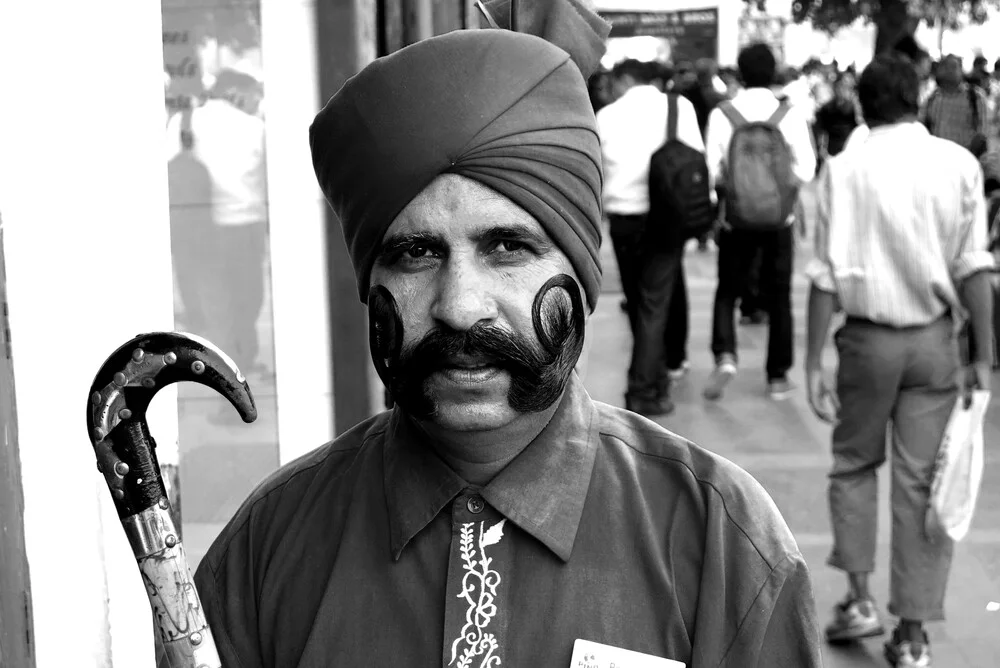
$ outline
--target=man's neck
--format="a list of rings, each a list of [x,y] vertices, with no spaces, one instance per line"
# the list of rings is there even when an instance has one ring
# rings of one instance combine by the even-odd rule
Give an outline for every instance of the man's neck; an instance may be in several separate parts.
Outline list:
[[[548,424],[561,402],[561,397],[544,411],[522,415],[512,423],[496,430],[463,432],[445,431],[428,422],[417,423],[430,446],[461,478],[474,485],[485,485],[498,474],[529,445]]]
[[[962,88],[963,82],[943,82],[939,84],[939,86],[943,92],[950,93],[958,92]]]

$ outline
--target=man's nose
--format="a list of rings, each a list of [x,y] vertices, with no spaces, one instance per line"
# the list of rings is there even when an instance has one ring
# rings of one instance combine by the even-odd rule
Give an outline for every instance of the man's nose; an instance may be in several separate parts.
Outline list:
[[[436,292],[431,309],[431,316],[439,323],[455,331],[463,332],[482,321],[492,322],[498,317],[498,309],[496,298],[496,282],[489,277],[485,268],[475,266],[475,263],[458,258],[454,258],[449,260],[437,277]]]

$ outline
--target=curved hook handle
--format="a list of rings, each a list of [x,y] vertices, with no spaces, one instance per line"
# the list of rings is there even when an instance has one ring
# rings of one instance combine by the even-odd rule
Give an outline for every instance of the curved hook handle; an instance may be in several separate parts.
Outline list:
[[[236,365],[225,353],[208,341],[195,335],[176,332],[156,332],[136,336],[111,354],[98,372],[92,384],[87,410],[88,431],[97,455],[99,469],[104,473],[120,516],[124,518],[156,505],[165,494],[155,455],[155,443],[149,433],[145,413],[153,397],[163,386],[182,381],[192,381],[214,389],[227,399],[247,423],[254,421],[257,415],[255,403],[248,384]]]

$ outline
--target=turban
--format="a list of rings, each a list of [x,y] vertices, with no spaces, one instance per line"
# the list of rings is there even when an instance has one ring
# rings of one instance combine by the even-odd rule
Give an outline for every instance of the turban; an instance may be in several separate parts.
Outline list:
[[[314,170],[324,194],[340,219],[363,303],[367,299],[371,270],[386,230],[404,207],[440,174],[455,174],[475,180],[508,198],[534,217],[571,261],[593,311],[600,290],[601,270],[599,262],[602,176],[600,145],[585,78],[599,63],[609,26],[576,0],[540,0],[522,10],[523,33],[500,29],[461,30],[424,40],[376,60],[346,82],[317,115],[309,131]],[[493,12],[503,15],[506,5],[493,4]]]

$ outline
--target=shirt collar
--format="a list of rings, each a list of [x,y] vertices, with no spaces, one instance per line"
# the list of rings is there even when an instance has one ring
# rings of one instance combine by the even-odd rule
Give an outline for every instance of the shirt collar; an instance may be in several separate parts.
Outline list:
[[[481,491],[483,498],[499,512],[542,543],[565,562],[570,558],[588,492],[598,445],[596,410],[579,377],[573,372],[554,416],[539,435]],[[444,509],[468,484],[431,450],[419,441],[413,426],[396,408],[391,419],[384,447],[384,484],[390,532],[390,548],[393,559],[398,560],[406,544]]]
[[[886,124],[877,126],[870,129],[869,136],[874,137],[885,135],[906,134],[930,135],[925,125],[917,121],[910,121],[910,122]]]

